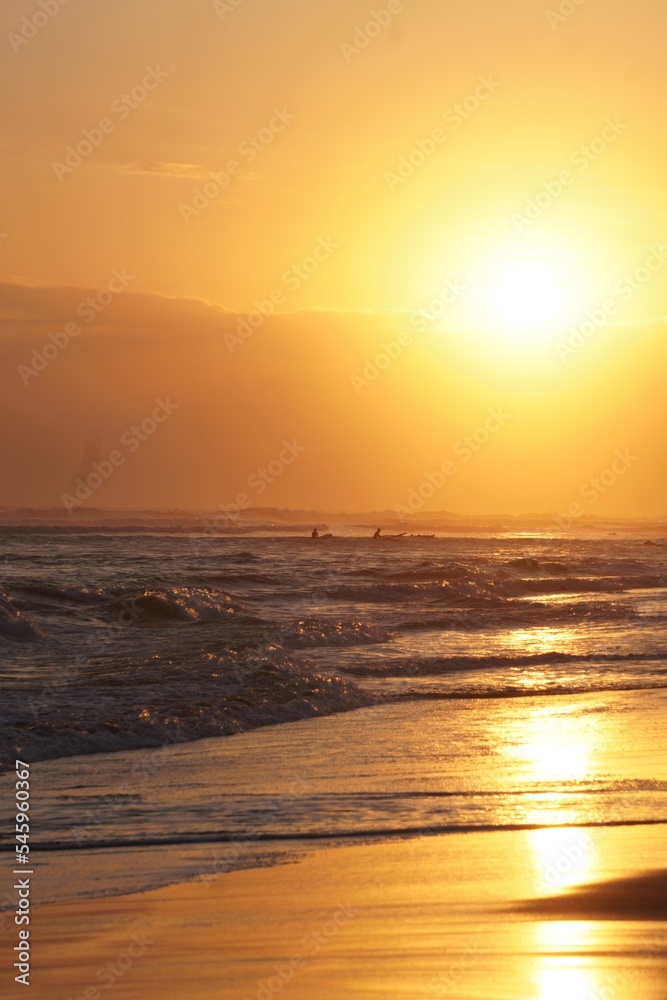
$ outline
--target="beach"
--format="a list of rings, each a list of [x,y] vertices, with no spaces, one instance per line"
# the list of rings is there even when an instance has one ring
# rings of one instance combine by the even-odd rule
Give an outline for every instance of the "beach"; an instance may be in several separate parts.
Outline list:
[[[667,954],[664,853],[664,811],[667,765],[663,692],[639,692],[636,702],[622,693],[490,701],[457,701],[385,706],[176,746],[50,761],[33,765],[34,829],[51,829],[50,842],[33,850],[30,982],[36,996],[53,1000],[97,1000],[109,994],[125,998],[229,997],[233,1000],[379,998],[475,998],[525,1000],[664,997]],[[506,760],[501,778],[496,757],[469,759],[448,749],[454,735],[467,747],[480,721],[499,735],[514,717],[524,734],[498,748]],[[553,750],[554,733],[560,733],[561,787],[534,788],[534,771]],[[2,940],[5,966],[17,932],[6,910]],[[478,790],[464,817],[456,787]],[[563,775],[584,760],[588,773],[568,784]],[[545,731],[542,746],[532,744],[537,728]],[[585,720],[596,719],[594,733],[586,733]],[[23,986],[13,984],[8,996],[20,996]]]
[[[571,909],[577,892],[554,888],[544,902],[542,876],[535,862],[535,835],[529,832],[456,834],[405,842],[322,851],[302,861],[265,870],[241,871],[131,896],[46,906],[36,912],[33,935],[38,955],[33,973],[36,995],[62,1000],[113,995],[128,999],[228,997],[232,1000],[265,1000],[276,995],[291,1000],[378,1000],[426,1000],[437,997],[536,1000],[611,998],[664,998],[667,973],[667,906],[664,895],[648,904],[641,884],[630,881],[621,892],[609,879],[639,875],[664,861],[664,828],[584,829],[596,859],[584,876],[599,887],[587,893],[585,904]],[[22,996],[21,987],[14,986],[5,995]]]
[[[528,1000],[665,997],[664,831],[667,820],[664,552],[634,539],[409,539],[396,551],[353,536],[331,540],[325,554],[307,539],[207,539],[141,535],[132,542],[111,532],[62,539],[56,534],[13,540],[6,599],[12,636],[3,646],[4,773],[0,775],[2,965],[10,971],[21,930],[29,930],[29,984],[40,1000],[98,1000],[102,997],[364,1000],[441,997]],[[29,867],[15,860],[13,758],[29,763]],[[29,876],[30,925],[15,925],[14,911]],[[12,997],[26,986],[7,977]]]
[[[7,53],[0,149],[6,192],[0,217],[0,1000],[75,1000],[667,1000],[667,535],[666,494],[667,244],[663,214],[667,4],[443,0],[81,2],[6,0],[0,9]]]

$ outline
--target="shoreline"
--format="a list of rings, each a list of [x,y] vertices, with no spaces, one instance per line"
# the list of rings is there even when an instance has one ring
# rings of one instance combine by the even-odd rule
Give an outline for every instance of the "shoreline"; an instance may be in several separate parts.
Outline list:
[[[99,1000],[111,985],[123,1000],[228,997],[232,1000],[341,1000],[383,997],[420,1000],[442,996],[446,985],[448,997],[542,998],[535,986],[548,973],[599,992],[616,980],[616,999],[641,995],[643,1000],[658,1000],[667,969],[667,873],[661,866],[663,838],[655,828],[585,828],[586,850],[563,849],[561,882],[550,886],[543,849],[553,832],[545,831],[458,834],[316,852],[293,864],[234,872],[132,895],[35,906],[33,913],[31,982],[37,997],[52,1000]],[[21,996],[18,984],[10,984],[8,997]],[[642,858],[642,869],[632,868],[628,858]]]
[[[517,718],[516,700],[499,702],[492,716],[482,702],[434,700],[426,712],[422,703],[407,701],[262,728],[247,733],[149,749],[64,758],[33,765],[31,819],[40,898],[45,903],[98,897],[100,884],[109,895],[127,895],[241,870],[260,870],[334,849],[337,855],[358,846],[371,848],[466,837],[492,841],[498,835],[551,839],[551,860],[559,858],[562,837],[575,842],[583,831],[660,830],[667,820],[664,719],[665,700],[640,691],[631,699],[616,692],[568,698],[529,697]],[[630,752],[624,733],[630,719],[646,733]],[[9,805],[10,776],[0,779],[0,792]],[[0,861],[11,862],[8,826]]]
[[[13,761],[18,753],[32,757],[31,765],[69,765],[74,761],[86,762],[94,759],[111,758],[129,754],[158,754],[170,749],[201,747],[219,741],[237,740],[277,729],[284,729],[309,723],[320,724],[328,720],[349,718],[369,711],[378,712],[388,709],[437,703],[487,703],[520,701],[541,702],[545,699],[614,699],[623,695],[639,697],[647,695],[658,697],[667,691],[665,682],[645,683],[638,681],[602,686],[560,688],[556,686],[506,688],[494,690],[458,690],[451,688],[437,694],[415,690],[408,695],[402,693],[379,697],[363,681],[385,679],[352,676],[343,668],[338,679],[356,686],[360,702],[330,709],[327,705],[318,712],[311,710],[301,715],[258,722],[235,731],[209,733],[199,736],[166,735],[161,738],[156,734],[153,742],[146,742],[139,745],[132,741],[133,734],[127,733],[128,745],[63,752],[41,757],[42,751],[34,748],[13,746],[6,763],[0,762],[0,782],[13,773]],[[315,659],[312,668],[313,673],[327,673]],[[549,659],[542,660],[537,658],[535,666],[552,665]],[[604,653],[598,658],[592,656],[588,662],[599,661],[604,663]],[[647,655],[646,660],[652,662],[662,657]],[[401,675],[390,679],[405,680]],[[574,655],[570,662],[579,663]]]

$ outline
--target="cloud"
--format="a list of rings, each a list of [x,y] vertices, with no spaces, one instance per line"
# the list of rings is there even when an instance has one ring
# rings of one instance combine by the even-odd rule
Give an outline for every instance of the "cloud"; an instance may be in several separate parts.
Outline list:
[[[118,164],[107,164],[108,168],[121,173],[137,175],[147,175],[168,178],[196,180],[209,180],[212,175],[224,168],[217,168],[203,164],[155,161],[147,161],[138,163]],[[259,181],[264,177],[261,173],[249,171],[238,175],[235,180],[248,181]]]
[[[96,503],[124,507],[215,507],[243,490],[251,473],[279,452],[282,440],[296,440],[308,451],[292,476],[278,480],[270,495],[270,506],[377,509],[405,502],[408,492],[449,455],[455,443],[474,431],[494,404],[518,415],[510,433],[476,457],[470,472],[453,479],[446,503],[452,509],[485,509],[490,495],[507,510],[562,508],[563,482],[570,482],[572,438],[582,439],[582,481],[603,469],[618,446],[641,450],[642,467],[627,497],[611,500],[631,512],[660,510],[665,481],[658,475],[664,395],[656,373],[665,343],[661,328],[642,331],[658,350],[640,350],[634,334],[600,345],[606,367],[592,366],[574,379],[560,360],[536,367],[531,377],[517,380],[513,366],[498,364],[497,353],[480,354],[479,343],[463,337],[418,335],[398,349],[396,331],[410,330],[405,314],[328,311],[292,311],[263,318],[252,331],[242,314],[200,299],[123,290],[88,324],[76,309],[99,289],[0,279],[0,423],[12,429],[0,441],[0,505],[56,506],[75,477],[116,448],[125,431],[151,413],[157,399],[170,398],[179,408],[177,417],[110,480]],[[642,389],[645,407],[616,418],[619,398],[630,380]],[[559,419],[536,435],[551,400]],[[69,339],[60,335],[68,322],[79,323],[80,332]],[[352,376],[369,382],[358,394]],[[618,367],[619,345],[629,360]],[[37,372],[26,382],[25,367]]]
[[[178,298],[152,293],[124,291],[101,309],[90,327],[91,331],[139,334],[149,332],[171,334],[216,334],[234,321],[236,314],[217,305],[195,298]],[[84,326],[87,299],[99,297],[100,288],[90,287],[55,286],[14,278],[0,279],[0,324],[6,336],[45,332],[72,321]],[[131,281],[136,278],[122,268],[117,271]]]
[[[153,293],[126,290],[116,296],[88,323],[91,314],[86,301],[99,295],[99,288],[53,286],[28,280],[0,278],[0,355],[25,355],[33,348],[41,348],[51,334],[65,329],[67,323],[76,323],[86,335],[75,344],[89,343],[89,349],[125,355],[127,351],[160,348],[218,350],[222,370],[302,370],[312,365],[312,370],[339,368],[352,371],[393,332],[406,326],[406,313],[349,312],[334,310],[300,310],[266,315],[255,310],[252,323],[247,322],[248,314],[197,298],[174,297]],[[66,351],[61,366],[65,367],[75,361],[78,351]]]
[[[193,327],[204,333],[213,328],[219,329],[221,323],[233,323],[248,314],[244,311],[228,309],[221,305],[198,298],[168,296],[163,294],[128,290],[116,296],[100,315],[100,322],[95,325],[119,329],[143,330],[149,328],[168,330],[176,329],[185,332]],[[58,286],[22,278],[6,277],[0,279],[0,321],[6,325],[30,325],[51,324],[75,319],[78,306],[90,296],[96,296],[102,287]],[[410,314],[394,310],[380,312],[331,309],[299,309],[264,317],[296,323],[318,320],[323,322],[337,320],[367,322],[380,319],[393,326]]]
[[[219,338],[235,332],[248,313],[198,298],[176,297],[150,292],[133,292],[131,282],[127,290],[116,296],[99,314],[87,329],[92,333],[123,335],[138,340],[145,336],[154,341],[158,338]],[[349,338],[355,340],[359,350],[371,349],[379,337],[411,328],[411,311],[393,310],[382,311],[312,308],[291,310],[263,316],[257,332],[278,335],[283,346],[289,344],[294,351],[311,352],[313,339],[329,341],[338,351]],[[86,300],[99,294],[99,287],[56,286],[21,278],[6,276],[0,279],[0,328],[5,336],[42,336],[70,321],[80,323]],[[617,321],[609,326],[634,329],[663,328],[667,317],[658,316],[636,321]],[[261,346],[262,353],[273,352],[274,346],[267,343],[265,338],[252,335],[241,353],[252,353]],[[460,341],[466,331],[451,323],[447,331]]]
[[[111,165],[111,169],[119,172],[133,174],[147,174],[155,176],[170,177],[180,179],[184,178],[197,180],[209,178],[213,168],[201,164],[153,161],[147,162]]]

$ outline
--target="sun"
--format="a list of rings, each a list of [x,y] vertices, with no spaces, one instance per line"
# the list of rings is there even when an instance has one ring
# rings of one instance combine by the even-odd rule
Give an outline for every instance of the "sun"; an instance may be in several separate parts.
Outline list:
[[[575,251],[556,244],[518,242],[500,245],[482,256],[471,279],[468,300],[468,321],[476,328],[481,328],[504,341],[525,344],[544,341],[566,333],[569,326],[582,316],[590,297],[590,282]]]
[[[564,275],[541,260],[516,258],[503,263],[490,275],[486,292],[489,306],[493,309],[497,321],[504,325],[516,326],[519,332],[529,332],[533,329],[540,329],[558,322],[566,315],[570,303],[568,287]]]

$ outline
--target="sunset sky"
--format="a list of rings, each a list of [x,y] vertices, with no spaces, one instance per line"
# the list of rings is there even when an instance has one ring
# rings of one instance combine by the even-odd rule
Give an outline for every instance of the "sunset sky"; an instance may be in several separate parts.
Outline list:
[[[575,502],[589,515],[657,516],[666,514],[665,377],[667,313],[667,155],[664,111],[667,10],[663,0],[402,0],[161,1],[135,0],[4,0],[1,16],[3,46],[0,151],[4,177],[0,199],[0,419],[0,505],[62,508],[62,496],[116,450],[123,460],[89,503],[95,507],[213,508],[247,491],[259,506],[357,510],[392,509],[448,462],[454,467],[423,508],[467,514],[566,510]],[[260,495],[247,484],[256,471],[278,460],[287,440],[303,451]],[[174,411],[133,449],[126,434],[169,398]]]

